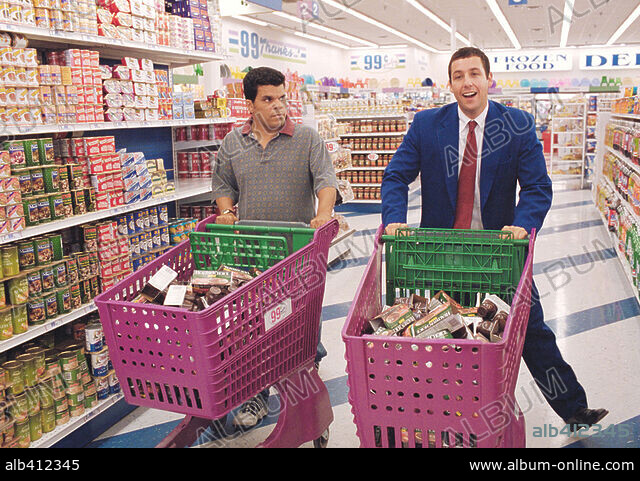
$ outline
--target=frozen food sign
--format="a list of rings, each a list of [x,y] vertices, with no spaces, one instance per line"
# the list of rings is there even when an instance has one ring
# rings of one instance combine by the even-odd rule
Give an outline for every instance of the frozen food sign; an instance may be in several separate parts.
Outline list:
[[[307,52],[306,48],[287,42],[283,42],[267,38],[260,35],[255,32],[250,32],[246,30],[230,30],[228,39],[229,43],[229,53],[234,54],[238,54],[242,57],[247,59],[256,60],[261,58],[307,64]]]
[[[582,52],[580,65],[581,69],[586,70],[630,69],[634,69],[640,67],[640,49],[636,48],[622,49],[592,51]]]
[[[568,71],[572,69],[572,54],[564,53],[535,52],[525,53],[519,53],[495,53],[490,55],[491,69],[492,72],[528,72],[551,71]]]

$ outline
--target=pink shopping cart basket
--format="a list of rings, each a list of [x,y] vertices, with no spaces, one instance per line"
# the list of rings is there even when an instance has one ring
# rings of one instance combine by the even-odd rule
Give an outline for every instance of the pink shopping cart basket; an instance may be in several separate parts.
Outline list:
[[[189,240],[184,241],[95,299],[114,368],[122,386],[126,402],[131,404],[186,414],[188,418],[216,420],[263,390],[301,372],[302,384],[294,389],[301,397],[310,383],[314,394],[321,390],[323,409],[311,410],[311,414],[323,417],[317,424],[321,430],[302,442],[320,437],[333,418],[326,388],[312,368],[315,354],[326,276],[328,249],[338,230],[338,221],[333,221],[314,231],[311,242],[274,264],[251,281],[203,311],[191,312],[179,308],[131,302],[154,273],[165,264],[179,273],[179,280],[189,279],[196,265]],[[199,223],[195,234],[213,231],[203,235],[228,265],[245,265],[253,259],[273,259],[273,242],[256,244],[255,236],[229,232],[215,235],[214,216]]]
[[[381,226],[376,235],[375,246],[347,317],[342,334],[346,347],[349,398],[362,447],[525,447],[524,418],[514,397],[524,339],[530,310],[533,253],[535,233],[526,241],[507,240],[500,232],[414,229],[395,237],[383,236]],[[416,293],[424,295],[429,291],[434,295],[439,289],[459,298],[463,305],[475,305],[478,293],[496,293],[512,304],[502,342],[492,343],[463,339],[424,339],[367,335],[368,321],[380,312],[385,304],[393,304],[394,298]],[[383,272],[383,249],[386,267]],[[386,284],[386,299],[382,296]]]

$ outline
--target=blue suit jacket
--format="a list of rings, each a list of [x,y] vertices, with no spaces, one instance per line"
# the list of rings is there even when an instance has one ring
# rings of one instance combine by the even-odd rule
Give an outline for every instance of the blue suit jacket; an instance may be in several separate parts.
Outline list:
[[[485,125],[481,161],[480,189],[482,208],[482,221],[485,229],[500,230],[506,225],[522,226],[530,234],[532,227],[539,231],[552,202],[552,184],[547,172],[541,143],[536,136],[534,119],[530,114],[518,109],[506,107],[490,100]],[[459,123],[457,102],[437,109],[418,112],[402,143],[385,170],[381,189],[382,201],[382,219],[385,226],[391,223],[406,223],[408,187],[420,173],[421,179],[422,213],[420,227],[443,228],[453,228],[457,196]],[[519,199],[516,206],[516,190],[518,181],[520,185]]]

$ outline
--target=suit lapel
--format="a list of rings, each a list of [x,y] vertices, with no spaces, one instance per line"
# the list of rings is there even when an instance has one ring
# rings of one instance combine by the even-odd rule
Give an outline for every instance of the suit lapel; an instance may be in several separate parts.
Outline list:
[[[457,107],[457,103],[454,103],[442,108],[442,115],[437,127],[437,137],[439,145],[440,158],[444,160],[444,169],[445,181],[451,205],[455,212],[457,193],[458,168],[459,156],[459,121]]]
[[[485,123],[483,138],[481,165],[480,192],[481,200],[481,207],[484,208],[496,176],[496,172],[501,156],[501,151],[505,146],[500,144],[501,139],[507,140],[510,133],[504,131],[506,124],[500,121],[500,112],[493,102],[489,100],[489,107]]]

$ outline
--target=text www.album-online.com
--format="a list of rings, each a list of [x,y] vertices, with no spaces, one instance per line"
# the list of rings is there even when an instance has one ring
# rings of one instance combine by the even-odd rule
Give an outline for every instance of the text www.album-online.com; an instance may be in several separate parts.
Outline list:
[[[580,460],[551,462],[547,461],[528,461],[518,459],[508,462],[492,461],[485,461],[469,462],[471,471],[557,471],[635,471],[635,464],[631,461],[610,461],[602,463],[595,461],[592,462]]]

